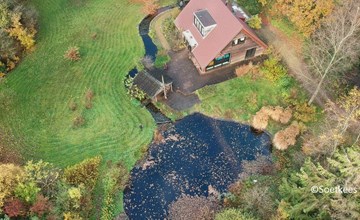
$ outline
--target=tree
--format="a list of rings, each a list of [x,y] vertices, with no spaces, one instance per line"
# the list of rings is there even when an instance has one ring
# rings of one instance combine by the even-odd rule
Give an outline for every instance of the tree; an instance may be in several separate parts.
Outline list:
[[[356,87],[355,87],[349,91],[348,94],[342,95],[336,103],[329,102],[326,106],[326,116],[321,126],[319,133],[306,138],[303,144],[302,149],[305,154],[315,156],[328,156],[333,154],[338,147],[346,143],[349,145],[355,145],[358,143],[360,136],[360,90]]]
[[[359,219],[360,215],[360,203],[358,202],[360,195],[356,190],[360,183],[360,153],[358,147],[350,147],[337,150],[333,157],[327,159],[329,167],[325,169],[322,165],[313,163],[308,157],[299,173],[292,173],[289,178],[284,178],[282,183],[278,189],[282,198],[281,207],[279,207],[285,215],[289,215],[290,218],[305,219],[323,219],[327,218],[340,219]]]
[[[319,27],[324,18],[326,18],[332,11],[334,7],[334,2],[331,0],[319,0],[315,1],[311,0],[277,0],[274,8],[280,13],[286,16],[304,35],[309,36],[315,30]]]
[[[8,30],[9,35],[16,38],[26,50],[30,50],[35,44],[35,40],[34,39],[36,32],[37,31],[33,28],[27,29],[29,28],[24,28],[20,21],[21,19],[21,13],[13,13],[11,19],[12,24],[10,28]]]
[[[306,54],[310,71],[311,69],[318,79],[317,86],[308,103],[309,105],[314,101],[326,79],[338,76],[346,71],[354,65],[358,60],[360,48],[359,34],[360,30],[360,2],[356,0],[344,0],[337,8],[328,19],[322,23],[322,25],[311,37],[308,45]]]

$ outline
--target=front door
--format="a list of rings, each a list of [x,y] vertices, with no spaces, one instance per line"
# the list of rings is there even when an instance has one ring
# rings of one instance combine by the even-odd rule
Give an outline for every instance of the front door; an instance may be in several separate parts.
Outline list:
[[[256,50],[256,48],[253,48],[246,51],[245,59],[249,59],[255,56]]]

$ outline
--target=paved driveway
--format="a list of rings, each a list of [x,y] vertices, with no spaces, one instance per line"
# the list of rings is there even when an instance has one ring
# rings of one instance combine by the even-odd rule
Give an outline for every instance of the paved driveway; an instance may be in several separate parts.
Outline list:
[[[179,90],[184,94],[188,95],[205,86],[214,84],[222,82],[236,77],[234,70],[234,66],[230,66],[215,70],[211,72],[204,75],[200,75],[195,67],[193,63],[188,57],[188,52],[185,48],[184,50],[177,52],[170,52],[171,60],[166,71],[166,72],[173,80],[173,87],[175,91]]]

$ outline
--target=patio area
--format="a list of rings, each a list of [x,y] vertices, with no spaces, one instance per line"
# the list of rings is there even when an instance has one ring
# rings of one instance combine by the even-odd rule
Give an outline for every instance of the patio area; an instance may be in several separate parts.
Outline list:
[[[166,74],[173,79],[173,85],[174,91],[179,91],[185,95],[189,95],[201,88],[205,86],[219,83],[236,77],[234,72],[235,66],[231,65],[218,69],[216,69],[203,75],[200,75],[193,63],[189,58],[188,50],[184,49],[178,52],[170,51],[171,61],[167,67]]]

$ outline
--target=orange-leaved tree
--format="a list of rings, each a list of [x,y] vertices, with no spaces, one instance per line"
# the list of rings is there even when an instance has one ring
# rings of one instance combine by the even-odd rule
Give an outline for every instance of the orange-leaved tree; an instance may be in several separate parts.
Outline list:
[[[320,25],[324,18],[328,16],[332,11],[334,7],[334,3],[333,0],[316,0],[318,1],[310,0],[277,0],[274,8],[275,8],[277,12],[285,16],[306,36],[308,36],[316,30]]]

